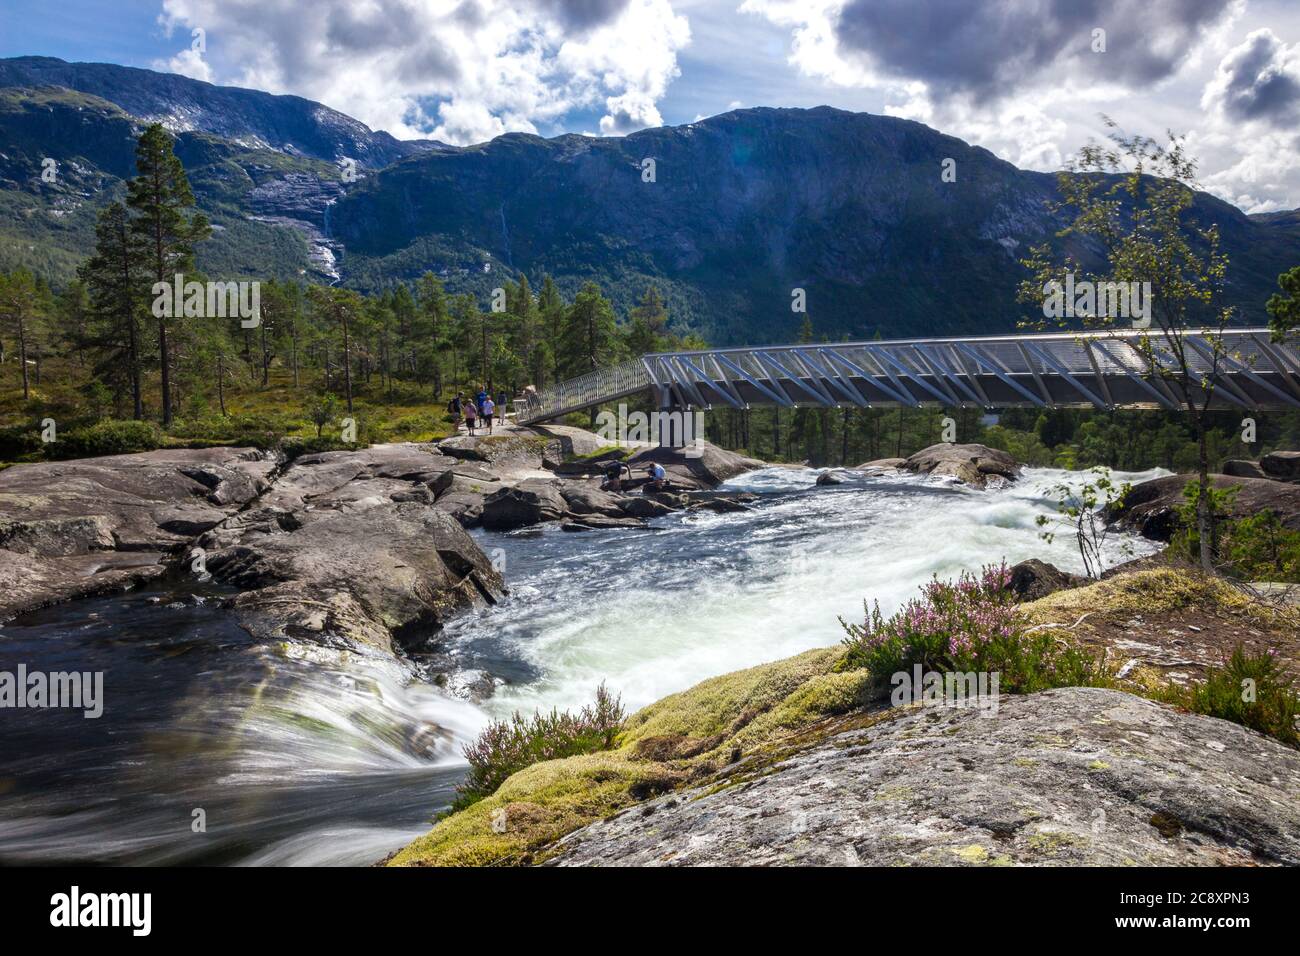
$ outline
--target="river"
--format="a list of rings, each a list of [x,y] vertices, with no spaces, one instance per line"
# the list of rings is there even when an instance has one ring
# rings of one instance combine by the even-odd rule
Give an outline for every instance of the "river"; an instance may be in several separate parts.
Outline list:
[[[1081,474],[1036,468],[1008,487],[984,492],[915,476],[858,479],[839,486],[816,486],[814,471],[771,467],[733,479],[723,488],[755,492],[761,500],[747,513],[673,515],[653,521],[653,530],[474,532],[485,549],[499,549],[511,597],[491,610],[462,618],[445,630],[438,651],[409,660],[302,645],[257,646],[220,606],[221,588],[152,589],[74,602],[24,616],[0,628],[0,669],[104,671],[105,711],[99,720],[68,710],[7,711],[0,774],[0,863],[175,863],[360,865],[373,862],[428,830],[432,816],[448,804],[464,766],[459,750],[493,716],[587,703],[602,679],[631,710],[708,677],[839,641],[838,617],[861,618],[863,599],[876,599],[888,614],[933,575],[948,577],[986,563],[1038,557],[1075,572],[1082,566],[1069,535],[1042,541],[1036,518],[1054,513],[1052,486],[1082,481]],[[1125,536],[1107,543],[1110,563],[1152,551],[1151,543]],[[474,704],[468,689],[495,684],[492,695]],[[1116,476],[1135,483],[1163,472]]]

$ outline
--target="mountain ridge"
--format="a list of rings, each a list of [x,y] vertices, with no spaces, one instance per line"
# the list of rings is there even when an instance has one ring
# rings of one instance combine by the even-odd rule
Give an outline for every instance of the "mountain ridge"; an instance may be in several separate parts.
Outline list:
[[[832,108],[753,107],[619,137],[509,133],[470,147],[399,141],[314,102],[109,64],[69,64],[51,57],[0,59],[0,264],[28,263],[65,278],[87,247],[95,209],[118,195],[131,169],[131,139],[147,121],[170,117],[182,156],[202,207],[219,229],[199,254],[202,269],[253,278],[307,276],[372,290],[434,271],[454,290],[486,297],[504,278],[553,276],[567,294],[594,278],[625,313],[650,283],[660,287],[677,327],[695,329],[720,344],[784,341],[797,337],[804,315],[792,310],[796,290],[803,289],[817,337],[925,335],[1008,331],[1028,310],[1014,298],[1026,246],[1054,239],[1062,224],[1047,211],[1056,194],[1055,174],[1020,169],[984,149],[914,121]],[[1231,261],[1228,298],[1241,308],[1243,321],[1260,322],[1278,273],[1300,261],[1300,210],[1252,216],[1206,193],[1198,193],[1191,218],[1219,224]],[[39,182],[39,163],[47,155],[60,159],[68,175],[54,186]],[[361,168],[357,182],[343,182],[337,160],[351,155]],[[956,182],[942,180],[942,162],[956,161]],[[1086,261],[1096,250],[1071,248]]]

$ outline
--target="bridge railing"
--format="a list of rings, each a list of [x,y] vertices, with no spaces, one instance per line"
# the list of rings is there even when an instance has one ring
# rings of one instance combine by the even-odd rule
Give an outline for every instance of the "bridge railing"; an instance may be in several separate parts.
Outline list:
[[[515,401],[517,420],[521,425],[555,418],[647,389],[654,384],[642,360],[636,359],[607,368],[599,369],[554,385],[537,392],[526,393],[524,397]]]
[[[652,388],[675,407],[709,407],[716,403],[742,409],[751,403],[790,406],[880,405],[998,407],[1179,407],[1183,399],[1169,377],[1185,362],[1194,380],[1212,380],[1212,392],[1204,395],[1216,408],[1300,407],[1300,354],[1294,341],[1273,343],[1267,329],[1235,328],[1222,331],[1187,329],[1176,342],[1157,331],[1110,331],[738,347],[654,354],[557,384],[529,397],[519,414],[521,423],[545,420]],[[1182,350],[1181,362],[1171,353]]]

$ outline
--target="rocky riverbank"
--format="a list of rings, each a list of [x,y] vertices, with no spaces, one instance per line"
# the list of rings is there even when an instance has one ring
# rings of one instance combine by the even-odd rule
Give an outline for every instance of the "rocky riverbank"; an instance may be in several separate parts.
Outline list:
[[[135,587],[163,577],[212,579],[241,591],[227,602],[248,632],[267,641],[286,638],[387,649],[420,643],[455,614],[496,602],[506,594],[502,577],[465,529],[480,525],[500,532],[553,521],[573,531],[601,528],[646,528],[650,519],[679,510],[744,508],[747,496],[713,494],[716,484],[762,463],[706,445],[689,455],[664,449],[611,449],[590,432],[560,426],[481,437],[458,436],[436,444],[397,444],[307,455],[294,460],[248,448],[167,450],[86,460],[15,465],[0,475],[0,620],[61,601]],[[617,458],[640,485],[650,460],[662,463],[668,476],[665,490],[647,496],[637,486],[618,493],[600,490],[605,468]]]
[[[1194,475],[1181,474],[1165,476],[1140,483],[1131,489],[1123,502],[1109,509],[1106,520],[1120,529],[1136,532],[1149,539],[1167,542],[1177,529],[1178,509],[1186,503],[1183,491],[1187,484],[1196,480]],[[1209,477],[1215,489],[1237,489],[1226,509],[1226,516],[1233,521],[1269,509],[1277,515],[1282,526],[1291,530],[1300,530],[1300,484],[1281,479],[1242,477],[1238,475],[1214,474]]]

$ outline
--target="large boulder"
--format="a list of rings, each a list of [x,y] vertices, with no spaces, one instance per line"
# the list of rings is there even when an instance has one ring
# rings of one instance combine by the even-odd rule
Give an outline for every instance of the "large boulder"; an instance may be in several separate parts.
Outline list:
[[[1267,477],[1277,480],[1290,481],[1300,481],[1300,451],[1278,450],[1261,457],[1260,466]]]
[[[671,483],[687,489],[711,489],[745,472],[764,467],[764,462],[721,448],[708,442],[703,441],[684,449],[657,447],[647,448],[630,457],[627,462],[635,477],[643,477],[650,462],[657,462],[663,466]]]
[[[575,515],[601,515],[614,518],[622,517],[623,511],[621,504],[623,496],[604,491],[590,483],[574,481],[562,481],[558,489],[566,504],[568,511]]]
[[[906,470],[925,475],[953,477],[971,486],[985,488],[990,480],[1010,481],[1020,477],[1021,465],[1008,453],[978,444],[939,443],[918,451],[907,459],[902,466]]]
[[[435,507],[456,519],[461,526],[467,528],[477,526],[480,522],[483,510],[485,495],[469,491],[452,491],[438,497],[435,503]]]
[[[902,468],[906,463],[908,459],[895,457],[872,460],[859,465],[855,470],[877,470],[884,471]]]
[[[437,497],[454,492],[467,492],[483,495],[499,490],[502,486],[500,478],[485,469],[464,463],[460,463],[444,471],[427,484]]]
[[[1106,513],[1106,521],[1124,530],[1134,531],[1151,540],[1168,541],[1177,529],[1178,509],[1185,504],[1183,489],[1188,483],[1197,480],[1191,475],[1171,475],[1148,480],[1132,487],[1122,503],[1110,507]],[[1228,517],[1235,519],[1256,514],[1265,509],[1273,510],[1287,529],[1300,530],[1300,485],[1266,479],[1244,478],[1218,474],[1210,476],[1213,486],[1222,489],[1236,487],[1237,491],[1227,510]]]
[[[486,556],[452,516],[428,504],[373,497],[377,500],[319,507],[295,516],[291,526],[248,524],[230,542],[227,534],[209,533],[198,541],[207,551],[206,567],[216,580],[246,590],[278,589],[258,598],[242,596],[233,603],[245,614],[270,609],[274,627],[285,629],[333,601],[337,618],[361,616],[404,640],[418,640],[437,630],[456,612],[494,602],[504,595],[504,584]],[[281,584],[299,585],[286,592]]]
[[[653,497],[641,496],[629,496],[621,501],[620,506],[623,512],[627,515],[635,518],[646,519],[660,517],[673,513],[677,508]]]
[[[873,866],[964,865],[1245,866],[1300,863],[1300,752],[1241,726],[1105,688],[1066,688],[1025,696],[1002,695],[996,709],[917,707],[870,727],[843,732],[756,769],[739,765],[735,778],[656,798],[570,834],[556,846],[555,865],[869,865]]]
[[[1229,460],[1224,463],[1223,474],[1232,477],[1243,477],[1263,479],[1268,477],[1258,462],[1247,460]]]
[[[533,425],[524,431],[549,439],[543,458],[543,466],[558,473],[579,474],[576,469],[586,460],[606,460],[628,454],[627,447],[611,448],[615,443],[591,431],[571,426],[552,424]]]
[[[560,441],[547,436],[518,432],[506,432],[501,434],[472,436],[460,435],[439,442],[437,448],[441,454],[463,460],[482,463],[497,474],[542,469],[545,457],[559,455]]]
[[[1007,588],[1015,597],[1017,601],[1025,602],[1037,600],[1058,591],[1091,583],[1089,578],[1060,570],[1049,563],[1036,559],[1028,559],[1017,564],[1010,568],[1010,576]]]
[[[553,479],[527,479],[512,487],[504,488],[485,497],[480,521],[483,527],[492,530],[503,531],[558,520],[567,511],[567,505]]]
[[[847,474],[842,470],[831,469],[821,472],[818,476],[815,483],[818,486],[835,486],[843,484],[849,480]]]

